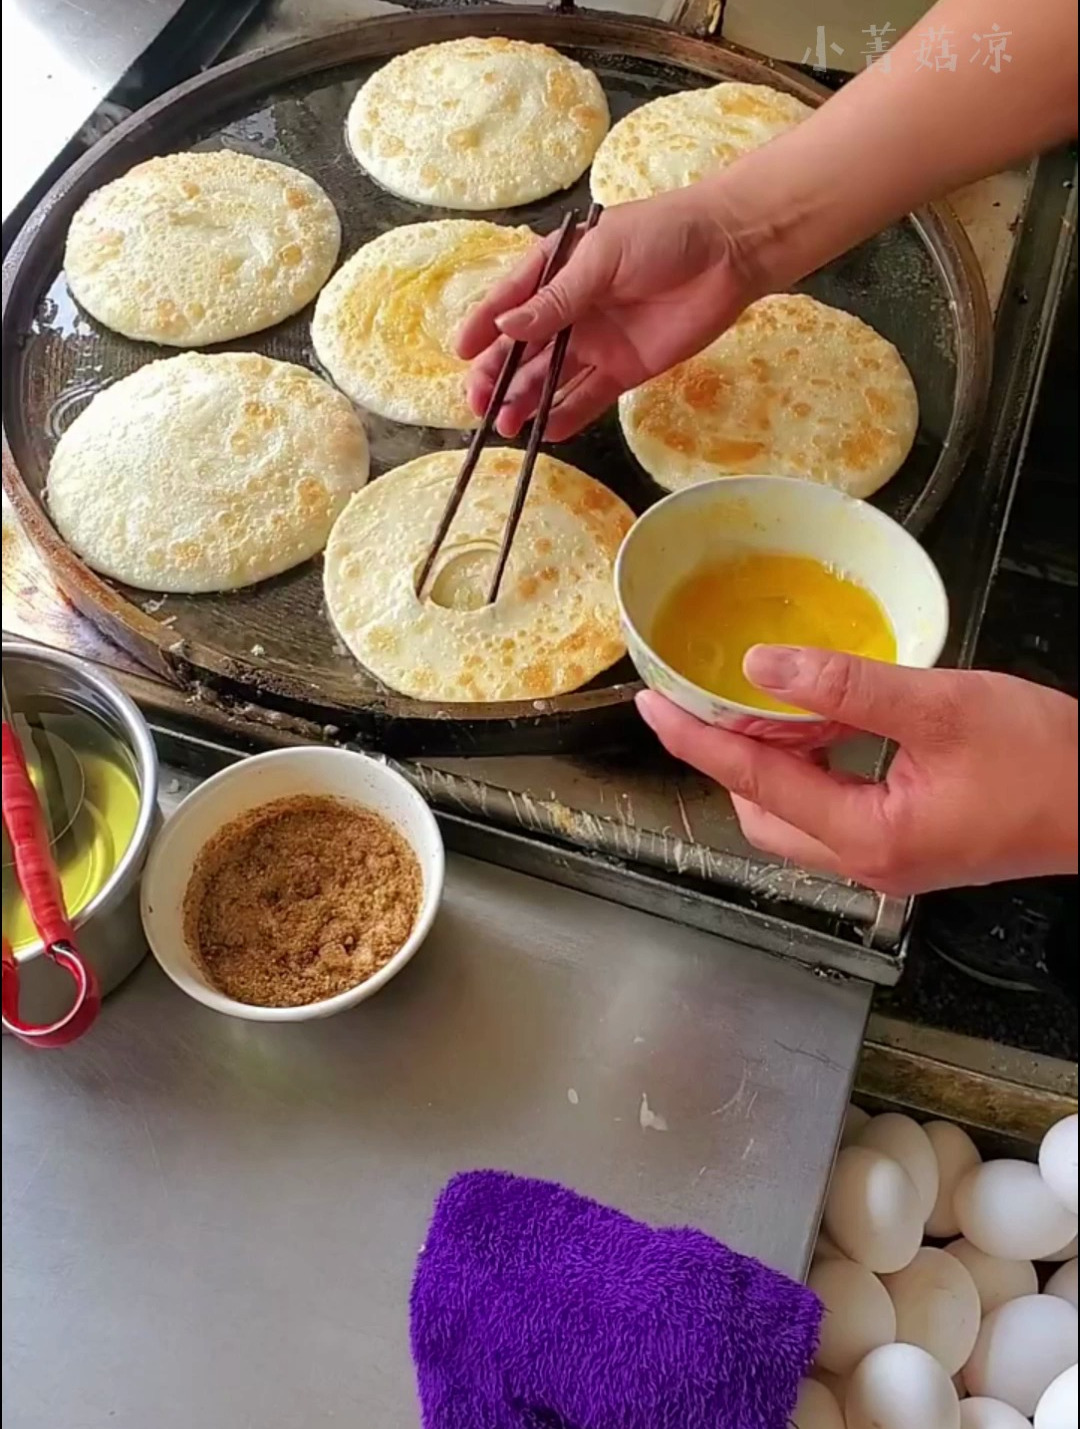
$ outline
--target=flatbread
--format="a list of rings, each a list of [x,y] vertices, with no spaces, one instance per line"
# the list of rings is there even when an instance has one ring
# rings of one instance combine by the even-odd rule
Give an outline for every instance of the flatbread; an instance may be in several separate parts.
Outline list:
[[[64,268],[71,291],[82,307],[105,326],[129,338],[180,348],[205,346],[252,334],[277,324],[309,304],[332,272],[340,247],[340,222],[331,200],[311,177],[284,165],[228,150],[180,153],[148,160],[91,195],[76,213],[67,236]]]
[[[671,491],[710,478],[736,474],[769,474],[804,477],[867,499],[901,468],[913,444],[918,426],[918,398],[910,373],[896,348],[859,318],[803,295],[778,295],[759,300],[702,353],[620,398],[621,426],[633,454],[660,485]]]
[[[527,228],[509,228],[478,220],[441,220],[388,230],[349,258],[319,297],[312,324],[312,340],[317,357],[334,381],[358,404],[383,417],[408,424],[466,430],[478,424],[466,400],[465,380],[468,367],[453,351],[457,333],[468,311],[537,241]]]
[[[462,211],[487,212],[533,202],[570,187],[586,171],[610,121],[605,93],[595,75],[547,46],[500,38],[466,38],[410,51],[392,59],[363,85],[352,104],[347,123],[348,140],[359,163],[387,190],[412,202]]]
[[[596,152],[590,178],[592,197],[604,207],[646,198],[686,186],[765,143],[807,118],[814,111],[798,99],[767,86],[727,82],[708,88],[685,91],[661,97],[636,108],[614,126]]]
[[[222,591],[253,584],[291,568],[321,551],[336,516],[368,477],[368,444],[360,419],[346,398],[306,369],[253,354],[189,354],[151,363],[99,393],[62,436],[53,457],[46,486],[47,505],[62,536],[93,569],[133,587],[174,593]]]
[[[518,450],[486,449],[436,563],[422,601],[414,585],[461,464],[461,452],[441,452],[423,456],[378,479],[349,503],[330,535],[325,558],[325,596],[331,619],[352,654],[386,686],[412,698],[444,702],[476,702],[544,699],[581,687],[625,653],[611,575],[617,550],[634,519],[631,510],[607,488],[574,468],[543,454],[539,458],[496,603],[484,605],[522,457]]]

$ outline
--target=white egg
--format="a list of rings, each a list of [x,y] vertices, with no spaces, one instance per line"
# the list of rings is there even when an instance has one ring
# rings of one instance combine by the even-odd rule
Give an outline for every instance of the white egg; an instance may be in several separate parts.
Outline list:
[[[958,1239],[945,1247],[946,1252],[959,1260],[971,1274],[979,1296],[982,1315],[986,1315],[1007,1301],[1036,1293],[1038,1289],[1038,1277],[1033,1263],[1028,1260],[1009,1260],[988,1255],[964,1239]]]
[[[1047,1388],[1039,1400],[1034,1416],[1034,1429],[1077,1429],[1078,1415],[1078,1366],[1074,1364],[1055,1379]]]
[[[1049,1295],[1031,1295],[1005,1303],[984,1319],[972,1355],[964,1369],[964,1379],[972,1395],[1001,1399],[1025,1415],[1032,1416],[1041,1395],[1057,1376],[1077,1360],[1077,1312],[1065,1301]]]
[[[981,1311],[979,1295],[971,1274],[957,1258],[939,1249],[924,1247],[919,1251],[910,1265],[898,1272],[883,1277],[883,1283],[896,1312],[896,1340],[919,1346],[933,1356],[950,1376],[962,1370],[973,1349],[980,1329]]]
[[[814,1249],[812,1258],[814,1262],[843,1259],[847,1259],[825,1232],[820,1231]]]
[[[964,1399],[960,1406],[960,1421],[961,1429],[1029,1429],[1029,1421],[1010,1406],[1001,1401],[984,1397]]]
[[[859,1133],[856,1144],[882,1152],[904,1168],[917,1189],[924,1224],[934,1208],[939,1190],[939,1176],[937,1159],[926,1132],[913,1118],[899,1113],[886,1113],[872,1118]]]
[[[897,1343],[876,1349],[862,1361],[849,1382],[845,1403],[846,1429],[928,1429],[960,1429],[960,1408],[958,1398],[949,1378],[936,1360],[918,1347]]]
[[[972,1139],[959,1127],[946,1121],[933,1121],[924,1125],[923,1130],[933,1149],[937,1163],[939,1181],[937,1198],[926,1223],[925,1234],[937,1238],[954,1237],[960,1229],[954,1213],[954,1199],[956,1187],[964,1176],[981,1162],[982,1158]]]
[[[1062,1263],[1077,1257],[1078,1251],[1078,1240],[1075,1234],[1072,1239],[1059,1250],[1051,1254],[1041,1257],[1042,1260],[1048,1263]]]
[[[1074,1258],[1061,1266],[1050,1278],[1045,1287],[1045,1292],[1065,1300],[1072,1305],[1074,1309],[1078,1309],[1078,1284],[1077,1259]]]
[[[1039,1168],[1045,1181],[1061,1204],[1075,1216],[1078,1210],[1078,1117],[1075,1113],[1062,1119],[1049,1129],[1042,1141],[1039,1154]]]
[[[1017,1160],[1004,1159],[983,1163],[967,1173],[958,1184],[954,1198],[954,1210],[963,1236],[985,1253],[1007,1259],[1042,1259],[1062,1247],[1076,1234],[1077,1217],[1062,1207],[1047,1185],[1035,1165]]]
[[[870,1351],[896,1339],[896,1318],[892,1302],[880,1280],[863,1266],[850,1260],[841,1259],[822,1262],[811,1268],[807,1286],[821,1299],[824,1311],[816,1363],[827,1371],[843,1376],[849,1375]]]
[[[836,1399],[823,1384],[813,1379],[807,1379],[801,1385],[798,1399],[790,1422],[793,1429],[845,1429],[844,1418]]]
[[[854,1143],[863,1129],[871,1119],[869,1114],[854,1104],[850,1104],[846,1110],[844,1124],[841,1135],[840,1144],[841,1149]]]
[[[877,1273],[895,1272],[911,1262],[921,1242],[923,1220],[918,1195],[910,1178],[900,1165],[877,1150],[856,1145],[839,1152],[825,1206],[824,1221],[827,1234],[845,1255]]]

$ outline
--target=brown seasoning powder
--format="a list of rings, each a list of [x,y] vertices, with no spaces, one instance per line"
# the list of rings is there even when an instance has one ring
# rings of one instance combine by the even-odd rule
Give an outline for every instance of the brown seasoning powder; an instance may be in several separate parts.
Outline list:
[[[214,988],[241,1003],[271,1007],[301,1007],[353,988],[382,968],[407,940],[415,924],[421,903],[422,877],[417,857],[390,822],[363,808],[332,797],[296,796],[262,805],[223,827],[199,854],[184,898],[184,929],[187,942]]]

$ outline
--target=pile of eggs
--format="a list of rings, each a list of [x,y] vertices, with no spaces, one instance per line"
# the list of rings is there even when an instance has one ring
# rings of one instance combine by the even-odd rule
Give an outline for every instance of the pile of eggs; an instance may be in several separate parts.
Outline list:
[[[825,1307],[817,1362],[795,1408],[793,1429],[1028,1429],[1077,1429],[1077,1115],[1053,1125],[1041,1144],[1038,1165],[1010,1159],[984,1161],[967,1133],[940,1120],[923,1125],[897,1112],[874,1117],[853,1106],[848,1114],[808,1282]]]

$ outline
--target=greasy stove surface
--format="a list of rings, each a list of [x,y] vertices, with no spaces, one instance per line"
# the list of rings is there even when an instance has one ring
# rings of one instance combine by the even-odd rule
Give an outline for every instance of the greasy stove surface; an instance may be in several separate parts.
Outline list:
[[[67,166],[127,113],[193,72],[213,62],[255,12],[263,7],[263,0],[216,0],[212,6],[193,0],[83,0],[2,0],[3,56],[3,240],[4,252],[40,197]],[[22,122],[32,112],[33,124]]]
[[[1078,1054],[1076,987],[1077,941],[1077,881],[1073,877],[951,893],[924,900],[903,982],[875,1003],[877,1011],[1075,1062]],[[1077,291],[1075,248],[1071,277],[1060,311],[1030,440],[978,648],[977,664],[1041,682],[1077,696]]]
[[[132,8],[117,0],[86,6],[66,0],[3,0],[3,131],[20,134],[17,143],[4,143],[2,171],[2,201],[5,220],[64,146],[181,8],[181,0],[144,0]],[[30,109],[35,115],[32,125],[19,121]]]

